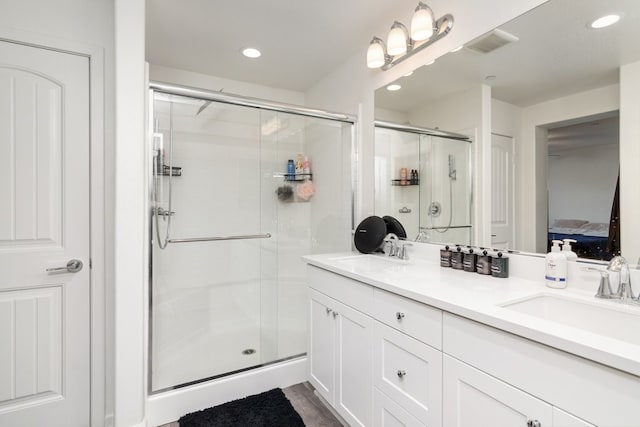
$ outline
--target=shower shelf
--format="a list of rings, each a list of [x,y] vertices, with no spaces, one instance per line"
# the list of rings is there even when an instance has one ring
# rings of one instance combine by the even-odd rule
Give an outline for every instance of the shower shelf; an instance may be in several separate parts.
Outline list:
[[[312,175],[314,174],[308,173],[298,173],[294,174],[280,173],[274,173],[273,175],[274,177],[283,178],[287,181],[292,182],[302,182],[306,180],[312,180]]]
[[[391,185],[394,186],[415,186],[419,185],[419,180],[415,181],[416,180],[412,181],[408,179],[404,180],[407,183],[403,184],[402,183],[403,180],[399,179],[392,179],[391,181]]]
[[[159,174],[162,176],[182,176],[182,167],[173,166],[171,167],[167,165],[163,165],[163,168],[161,173]]]

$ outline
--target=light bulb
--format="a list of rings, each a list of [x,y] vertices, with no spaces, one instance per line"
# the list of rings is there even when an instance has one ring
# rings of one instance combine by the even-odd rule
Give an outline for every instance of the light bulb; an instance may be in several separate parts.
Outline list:
[[[411,37],[413,40],[420,41],[429,39],[433,35],[434,29],[434,19],[432,10],[425,4],[420,1],[411,20]]]
[[[618,15],[608,15],[597,19],[590,24],[590,27],[596,29],[603,28],[614,24],[620,20],[620,16]]]
[[[381,39],[374,37],[369,46],[367,52],[367,68],[379,68],[385,64],[385,55],[383,43]]]
[[[397,56],[406,54],[407,50],[407,34],[406,29],[402,23],[395,21],[388,35],[387,42],[387,53],[392,56]]]

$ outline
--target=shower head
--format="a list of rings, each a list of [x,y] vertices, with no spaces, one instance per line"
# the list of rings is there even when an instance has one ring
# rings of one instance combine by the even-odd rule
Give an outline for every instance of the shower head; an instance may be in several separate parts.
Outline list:
[[[448,177],[452,180],[456,180],[456,179],[455,159],[454,155],[450,154],[448,156]]]
[[[196,116],[197,116],[209,106],[212,102],[210,99],[209,101],[205,101],[202,105],[198,110],[196,114]]]

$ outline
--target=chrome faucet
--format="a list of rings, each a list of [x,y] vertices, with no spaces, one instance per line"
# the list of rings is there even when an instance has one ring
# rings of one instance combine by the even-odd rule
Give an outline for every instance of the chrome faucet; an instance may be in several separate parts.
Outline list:
[[[384,240],[385,248],[388,243],[389,247],[388,256],[397,256],[398,254],[398,245],[397,243],[399,239],[396,234],[392,233],[388,233],[385,237]]]
[[[413,246],[412,243],[401,243],[399,247],[398,253],[397,256],[402,260],[407,260],[409,259],[407,246],[408,247]]]
[[[619,274],[619,283],[617,291],[612,297],[624,301],[630,300],[634,302],[638,302],[638,298],[634,296],[631,281],[631,277],[628,263],[624,257],[620,256],[617,256],[611,259],[607,267],[607,271],[618,272]]]

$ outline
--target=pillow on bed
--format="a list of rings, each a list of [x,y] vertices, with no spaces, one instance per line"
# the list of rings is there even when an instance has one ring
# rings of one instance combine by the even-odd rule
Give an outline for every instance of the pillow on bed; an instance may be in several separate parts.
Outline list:
[[[555,219],[551,228],[579,228],[585,224],[589,223],[588,222],[587,220],[573,219]]]
[[[609,230],[609,223],[587,223],[580,227],[584,235],[593,236],[600,236],[604,237],[608,236]]]

